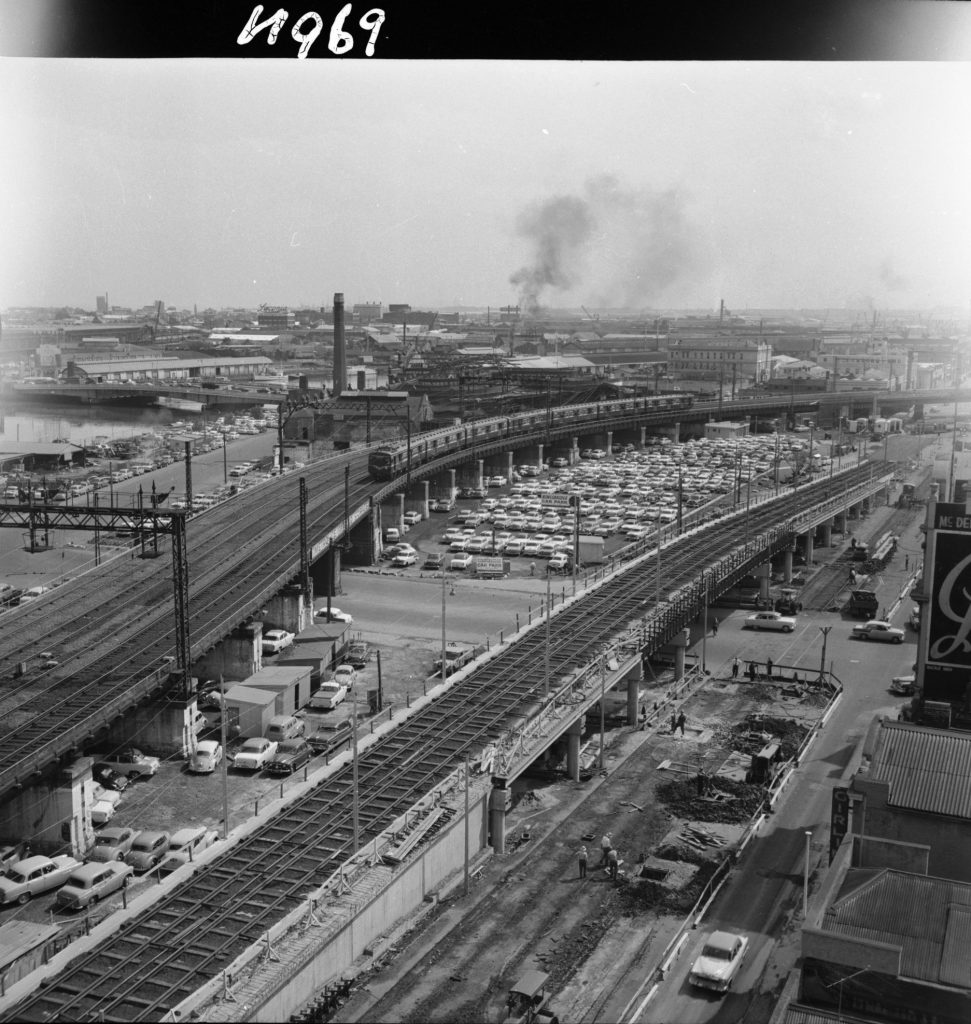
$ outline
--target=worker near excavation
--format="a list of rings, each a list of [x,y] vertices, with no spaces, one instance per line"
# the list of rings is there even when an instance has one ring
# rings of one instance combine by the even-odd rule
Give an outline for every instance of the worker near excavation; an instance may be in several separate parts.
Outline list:
[[[608,832],[603,835],[601,842],[601,850],[602,852],[601,865],[605,865],[608,860],[608,855],[612,847],[612,842],[611,833]]]
[[[579,866],[579,878],[583,879],[587,877],[587,871],[588,855],[586,845],[580,847],[578,858]]]
[[[736,655],[733,659],[731,671],[731,676],[732,680],[737,679],[740,667],[739,659]]]
[[[677,725],[681,732],[681,735],[684,736],[684,733],[686,721],[686,717],[683,711],[678,714]]]
[[[617,850],[615,848],[611,848],[608,852],[607,857],[607,864],[611,880],[616,882],[618,873],[619,863]]]

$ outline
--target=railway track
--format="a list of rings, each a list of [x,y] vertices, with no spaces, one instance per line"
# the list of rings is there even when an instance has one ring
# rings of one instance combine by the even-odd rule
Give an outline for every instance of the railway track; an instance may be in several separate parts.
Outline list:
[[[5,678],[0,725],[0,794],[16,782],[37,750],[53,742],[63,754],[93,730],[86,720],[113,705],[115,714],[166,685],[170,659],[176,652],[172,599],[171,561],[167,557],[150,561],[121,559],[107,567],[107,574],[81,578],[55,592],[51,599],[25,611],[0,642],[0,678]],[[254,488],[190,521],[188,532],[192,657],[198,657],[254,611],[270,592],[297,573],[300,564],[297,480],[287,477],[264,489]],[[308,502],[308,528],[320,534],[339,525],[344,476],[332,463],[307,476],[308,487],[318,486]],[[59,664],[53,671],[18,682],[14,677],[15,664],[40,650],[49,651]],[[360,503],[374,489],[368,480],[351,486],[350,501]],[[42,638],[36,624],[42,615],[44,624]],[[109,602],[104,599],[107,588],[114,585]]]
[[[341,867],[355,851],[353,765],[346,765],[128,923],[96,950],[80,957],[36,994],[13,1008],[2,1021],[84,1020],[114,1021],[157,1020],[220,972]],[[454,770],[464,756],[478,753],[542,703],[547,645],[546,629],[533,629],[362,753],[357,760],[359,848],[368,844]],[[751,566],[753,534],[766,534],[775,550],[792,539],[788,523],[806,509],[808,495],[804,489],[685,537],[665,549],[657,580],[657,560],[649,557],[609,578],[597,589],[550,618],[548,655],[551,681],[591,662],[603,640],[623,634],[631,621],[651,620],[645,630],[649,651],[671,637],[695,611],[702,592],[700,585],[718,550],[745,553],[723,559],[727,566],[717,585],[726,587]],[[846,479],[812,488],[816,502],[839,496],[846,488]],[[670,601],[670,593],[692,589],[689,600]],[[862,471],[851,479],[866,479]]]

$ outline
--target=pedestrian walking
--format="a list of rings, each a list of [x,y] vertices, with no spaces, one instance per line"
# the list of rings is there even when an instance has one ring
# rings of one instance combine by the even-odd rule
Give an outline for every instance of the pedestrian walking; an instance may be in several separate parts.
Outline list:
[[[603,835],[601,842],[601,850],[602,852],[601,865],[605,865],[607,862],[609,853],[612,848],[612,842],[611,833],[608,832]]]
[[[677,719],[677,725],[681,732],[681,735],[684,736],[684,730],[686,722],[686,717],[682,710]]]
[[[905,571],[909,571],[909,555],[905,555]]]
[[[640,710],[640,731],[644,731],[646,729],[647,719],[647,712],[646,705],[642,704]]]
[[[766,670],[767,678],[771,680],[773,677],[773,672],[774,666],[771,657],[768,657],[766,664]]]
[[[712,621],[712,633],[713,637],[717,637],[718,629],[718,622],[717,618]]]
[[[736,655],[733,659],[731,671],[731,676],[733,680],[737,679],[740,667],[740,663],[738,658]]]
[[[579,867],[579,878],[583,879],[587,877],[587,873],[588,853],[585,845],[580,848],[578,857]]]
[[[607,864],[611,880],[616,882],[617,878],[619,865],[617,849],[611,848],[608,853]]]
[[[671,717],[671,730],[672,736],[675,732],[677,727],[677,717],[676,713],[672,710]]]
[[[750,661],[747,668],[747,673],[751,683],[755,683],[757,675],[757,670],[756,665],[754,661]]]
[[[535,576],[535,562],[531,562],[530,565],[530,574],[531,576]]]

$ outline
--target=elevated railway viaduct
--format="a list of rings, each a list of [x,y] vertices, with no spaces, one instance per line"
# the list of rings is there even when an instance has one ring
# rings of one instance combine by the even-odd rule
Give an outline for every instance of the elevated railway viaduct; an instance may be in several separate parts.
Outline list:
[[[443,873],[462,864],[462,847],[501,849],[509,781],[553,741],[565,739],[569,772],[577,773],[580,722],[605,685],[606,660],[612,665],[611,684],[627,670],[637,673],[641,657],[676,637],[701,607],[803,532],[885,487],[889,476],[865,464],[755,505],[717,523],[668,538],[661,559],[648,552],[560,610],[540,627],[534,626],[431,694],[398,725],[310,781],[294,801],[222,852],[195,864],[193,872],[145,908],[134,908],[116,930],[71,959],[71,949],[62,954],[39,991],[11,990],[2,1006],[3,1020],[182,1020],[193,1014],[206,1019],[283,1019],[323,984],[322,966],[337,976],[389,920],[420,899]],[[422,842],[438,834],[420,871],[409,871],[401,838],[415,832]],[[291,942],[304,951],[299,955],[276,953]],[[248,983],[245,1003],[235,992]],[[461,813],[463,783],[468,814]]]

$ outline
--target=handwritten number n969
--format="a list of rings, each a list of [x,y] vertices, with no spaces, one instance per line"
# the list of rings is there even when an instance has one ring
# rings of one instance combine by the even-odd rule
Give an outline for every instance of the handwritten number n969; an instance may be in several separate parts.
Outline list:
[[[248,45],[262,30],[267,29],[267,45],[274,45],[289,16],[289,12],[281,8],[263,21],[259,21],[264,9],[262,5],[256,5],[237,39],[238,45]],[[292,38],[300,44],[297,57],[302,60],[307,57],[311,47],[323,30],[324,21],[316,11],[308,11],[297,20],[291,31]],[[340,10],[332,23],[329,34],[328,49],[335,55],[344,55],[353,49],[355,39],[343,26],[352,9],[352,4],[347,3]],[[367,11],[358,22],[360,27],[371,32],[365,47],[365,54],[369,57],[374,55],[377,37],[385,20],[385,10],[375,8]]]

